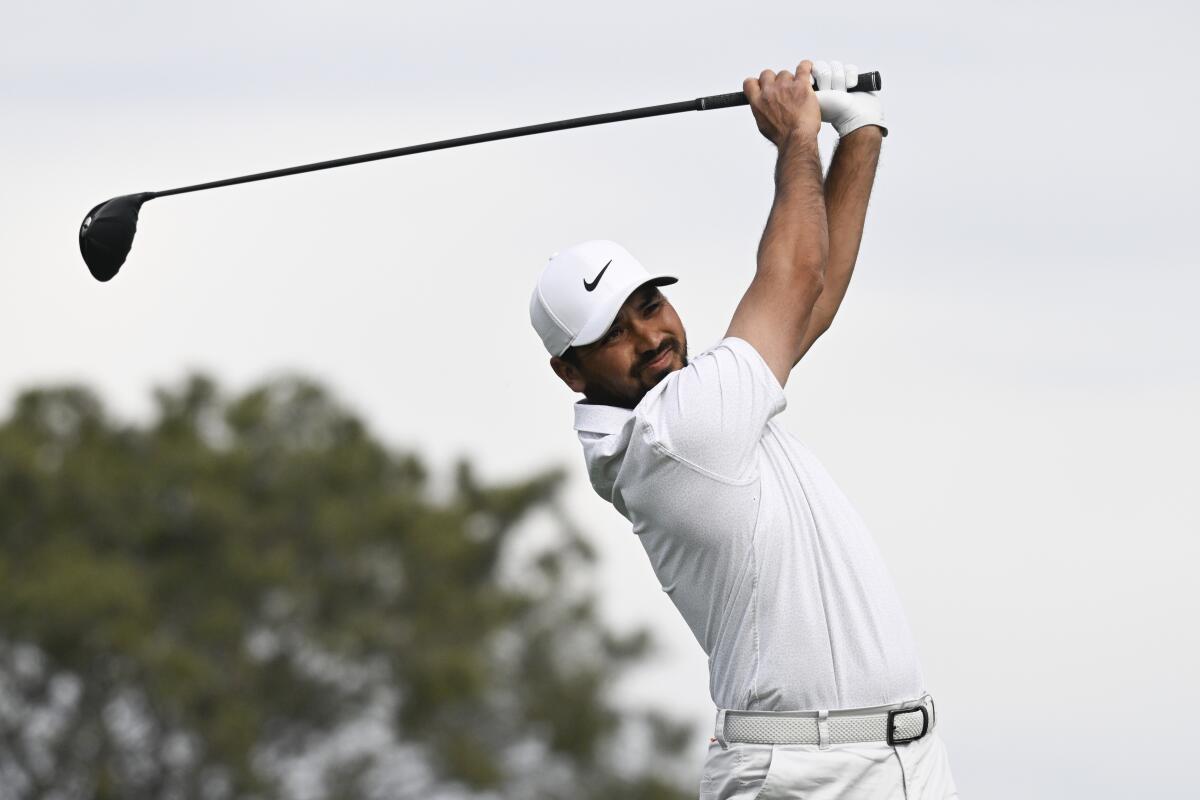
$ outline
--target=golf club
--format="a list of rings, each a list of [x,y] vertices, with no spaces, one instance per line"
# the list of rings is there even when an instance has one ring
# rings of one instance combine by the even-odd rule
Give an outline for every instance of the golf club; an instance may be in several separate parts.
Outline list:
[[[573,128],[689,111],[701,111],[749,104],[744,91],[698,98],[692,100],[545,123],[416,145],[292,167],[155,192],[145,192],[116,197],[95,206],[86,214],[79,230],[79,244],[82,256],[94,278],[104,283],[117,274],[131,249],[141,206],[151,199],[285,176],[454,147]],[[860,74],[855,85],[846,91],[876,91],[881,89],[881,75],[873,71]]]

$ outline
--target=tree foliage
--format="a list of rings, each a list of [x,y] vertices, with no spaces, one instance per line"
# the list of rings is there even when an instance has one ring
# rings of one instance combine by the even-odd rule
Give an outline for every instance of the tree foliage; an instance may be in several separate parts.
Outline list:
[[[602,625],[583,579],[596,555],[556,501],[566,473],[558,467],[508,483],[484,486],[464,458],[455,465],[448,497],[436,497],[428,470],[417,454],[391,452],[315,381],[284,377],[229,398],[206,376],[193,375],[176,388],[156,390],[156,418],[143,426],[116,423],[92,391],[77,385],[25,391],[0,427],[0,766],[0,798],[465,797],[674,798],[684,796],[656,766],[671,763],[684,748],[686,728],[660,715],[623,713],[610,698],[614,678],[650,653],[646,630],[617,636]],[[557,535],[532,558],[517,559],[516,535],[535,513],[548,514]],[[650,744],[640,769],[631,769],[614,745],[637,729]]]

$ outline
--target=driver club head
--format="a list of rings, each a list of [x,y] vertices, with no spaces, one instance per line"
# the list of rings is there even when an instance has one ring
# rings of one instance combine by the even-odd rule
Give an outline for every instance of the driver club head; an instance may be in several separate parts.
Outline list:
[[[131,248],[136,230],[139,211],[144,202],[156,196],[151,191],[137,194],[120,196],[97,205],[85,216],[79,231],[79,243],[81,254],[95,280],[105,282],[115,276],[124,262]]]

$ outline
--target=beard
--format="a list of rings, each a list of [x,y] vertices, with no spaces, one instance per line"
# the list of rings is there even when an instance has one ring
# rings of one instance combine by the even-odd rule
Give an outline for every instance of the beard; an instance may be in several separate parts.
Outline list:
[[[645,370],[645,364],[652,362],[654,358],[644,361],[634,376],[635,387],[613,386],[593,381],[589,383],[584,392],[587,402],[591,404],[601,404],[633,409],[649,391],[672,373],[688,365],[686,341],[682,343],[672,342],[669,349],[671,354],[664,366],[654,370]]]

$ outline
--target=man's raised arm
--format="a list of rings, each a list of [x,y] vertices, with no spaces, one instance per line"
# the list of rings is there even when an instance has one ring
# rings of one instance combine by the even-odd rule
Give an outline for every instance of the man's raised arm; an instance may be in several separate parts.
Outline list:
[[[775,199],[759,246],[755,276],[735,311],[726,335],[749,341],[770,368],[780,386],[784,386],[791,371],[803,353],[800,348],[808,328],[815,301],[821,295],[829,248],[817,135],[821,126],[820,110],[811,83],[811,61],[801,61],[795,76],[785,70],[777,74],[765,69],[758,79],[748,78],[743,83],[759,131],[776,146]]]
[[[881,148],[882,133],[877,126],[864,126],[839,141],[825,181],[824,192],[829,234],[829,254],[822,293],[816,301],[802,345],[802,351],[806,352],[814,341],[829,328],[846,294],[856,261],[864,228],[866,211]]]
[[[840,138],[824,183],[824,195],[829,230],[829,255],[822,292],[815,304],[802,344],[802,354],[829,328],[846,294],[859,251],[868,203],[878,163],[882,139],[886,134],[881,103],[874,93],[843,91],[858,79],[855,65],[816,61],[814,67],[823,121],[832,123]]]

